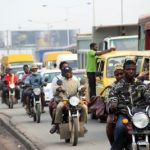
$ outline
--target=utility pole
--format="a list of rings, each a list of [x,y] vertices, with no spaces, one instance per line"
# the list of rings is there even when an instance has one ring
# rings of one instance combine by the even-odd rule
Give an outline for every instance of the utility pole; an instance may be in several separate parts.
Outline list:
[[[7,55],[9,55],[9,30],[7,30],[6,33],[6,43]]]

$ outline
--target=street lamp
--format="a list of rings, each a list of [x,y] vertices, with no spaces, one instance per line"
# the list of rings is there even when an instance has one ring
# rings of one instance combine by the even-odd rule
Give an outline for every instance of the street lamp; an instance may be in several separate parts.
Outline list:
[[[87,5],[92,5],[92,25],[94,28],[95,24],[95,0],[92,0],[92,2],[86,2]]]
[[[121,23],[123,26],[123,0],[121,0]]]
[[[93,0],[93,28],[95,25],[95,0]]]

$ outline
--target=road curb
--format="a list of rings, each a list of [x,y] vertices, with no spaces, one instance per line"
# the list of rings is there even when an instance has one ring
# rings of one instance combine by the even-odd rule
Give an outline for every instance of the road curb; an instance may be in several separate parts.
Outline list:
[[[29,138],[28,138],[15,127],[15,124],[14,126],[11,120],[11,117],[4,114],[0,113],[0,125],[4,126],[10,133],[14,136],[23,144],[24,144],[25,147],[30,150],[40,150],[37,146],[33,144]]]

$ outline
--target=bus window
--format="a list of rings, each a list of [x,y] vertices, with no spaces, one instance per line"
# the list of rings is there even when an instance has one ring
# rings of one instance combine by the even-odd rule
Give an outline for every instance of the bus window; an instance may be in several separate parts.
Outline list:
[[[143,67],[143,71],[149,71],[149,59],[147,57],[144,61]]]
[[[136,74],[138,75],[139,74],[141,70],[140,71],[142,62],[142,57],[137,57],[136,60]]]

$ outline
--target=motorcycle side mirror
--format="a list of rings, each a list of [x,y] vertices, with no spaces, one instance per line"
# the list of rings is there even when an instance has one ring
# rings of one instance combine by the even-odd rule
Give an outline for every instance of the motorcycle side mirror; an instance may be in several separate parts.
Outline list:
[[[59,86],[63,84],[62,81],[63,80],[58,79],[57,81],[57,85],[59,85]]]

